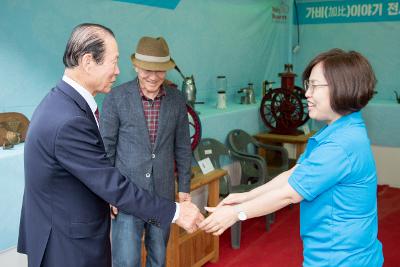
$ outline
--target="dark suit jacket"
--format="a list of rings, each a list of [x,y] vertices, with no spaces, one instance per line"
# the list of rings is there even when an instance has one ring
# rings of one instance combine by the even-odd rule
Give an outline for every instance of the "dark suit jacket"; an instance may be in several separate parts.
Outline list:
[[[100,128],[107,153],[114,165],[126,176],[143,188],[154,192],[158,195],[173,200],[175,196],[174,158],[176,162],[178,176],[178,191],[183,192],[190,192],[191,159],[192,155],[191,150],[186,102],[181,92],[174,88],[164,87],[166,95],[161,100],[157,137],[153,148],[151,145],[137,79],[113,88],[103,101],[103,110],[100,120]]]
[[[109,203],[126,212],[164,229],[168,228],[175,211],[175,204],[168,200],[152,196],[121,175],[111,164],[106,155],[101,137],[92,112],[83,97],[65,82],[60,81],[43,100],[34,113],[29,128],[25,144],[25,190],[21,215],[18,251],[27,254],[30,267],[48,266],[55,267],[111,267],[109,232],[110,221]]]

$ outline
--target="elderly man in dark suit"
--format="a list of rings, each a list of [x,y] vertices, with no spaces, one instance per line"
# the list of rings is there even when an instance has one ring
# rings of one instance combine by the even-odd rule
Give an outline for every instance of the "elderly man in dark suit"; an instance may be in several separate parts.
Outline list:
[[[104,100],[100,126],[101,132],[107,153],[114,165],[125,175],[137,184],[156,195],[175,200],[175,190],[174,159],[176,163],[178,192],[179,201],[190,201],[190,181],[191,151],[189,131],[189,125],[185,100],[180,91],[165,85],[166,71],[174,68],[175,64],[170,55],[168,46],[164,38],[143,37],[139,41],[135,52],[131,57],[137,77],[133,80],[116,87],[112,91]],[[147,252],[146,265],[152,267],[165,265],[166,248],[170,231],[165,231],[137,217],[120,212],[112,222],[112,251],[114,267],[133,267],[140,266],[141,260],[141,244],[143,232],[145,237],[145,244]]]
[[[121,175],[117,169],[113,167],[107,157],[98,127],[98,111],[93,96],[99,93],[108,93],[119,72],[118,64],[118,47],[111,30],[103,26],[95,24],[81,24],[74,29],[67,44],[63,60],[66,67],[63,78],[42,101],[34,112],[28,132],[25,145],[25,187],[21,218],[18,251],[28,255],[28,263],[30,267],[110,267],[111,263],[109,203],[127,213],[132,214],[153,225],[167,230],[171,222],[177,218],[176,222],[191,232],[196,229],[196,225],[202,218],[197,208],[189,202],[178,204],[164,198],[155,196],[138,187],[130,180]]]

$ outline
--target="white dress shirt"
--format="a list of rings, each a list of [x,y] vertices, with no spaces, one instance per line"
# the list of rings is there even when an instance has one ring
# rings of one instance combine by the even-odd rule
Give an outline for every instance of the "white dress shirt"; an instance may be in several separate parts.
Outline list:
[[[64,81],[76,90],[85,100],[88,104],[93,114],[94,118],[96,119],[95,112],[98,107],[93,96],[89,93],[90,92],[78,83],[67,76],[65,74],[62,78],[63,82]],[[97,125],[99,128],[99,123],[96,118]]]

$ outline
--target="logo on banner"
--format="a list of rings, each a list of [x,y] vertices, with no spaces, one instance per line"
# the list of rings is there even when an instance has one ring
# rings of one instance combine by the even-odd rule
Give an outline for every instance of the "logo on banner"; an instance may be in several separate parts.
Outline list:
[[[283,22],[283,23],[287,22],[288,18],[289,10],[289,5],[285,2],[287,1],[281,1],[279,6],[272,6],[272,20],[275,22]]]

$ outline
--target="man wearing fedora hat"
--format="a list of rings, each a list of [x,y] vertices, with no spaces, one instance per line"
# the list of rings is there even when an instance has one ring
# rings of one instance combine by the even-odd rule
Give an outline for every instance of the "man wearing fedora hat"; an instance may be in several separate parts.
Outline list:
[[[135,52],[131,57],[134,68],[137,74],[137,78],[114,88],[104,101],[100,125],[101,132],[107,153],[113,164],[125,175],[138,185],[154,194],[173,200],[175,199],[175,188],[174,159],[176,164],[179,202],[190,201],[191,151],[188,119],[185,100],[181,92],[166,85],[165,80],[167,71],[176,66],[170,55],[168,46],[164,38],[142,37],[139,41]],[[133,267],[140,266],[141,260],[141,240],[144,232],[147,255],[146,266],[165,266],[166,248],[169,236],[169,229],[165,231],[134,216],[119,212],[112,223],[112,251],[114,267]]]

